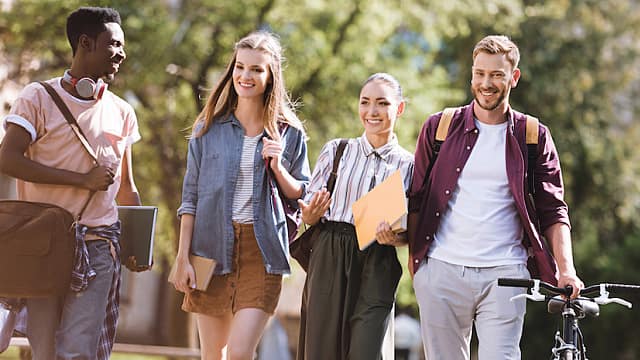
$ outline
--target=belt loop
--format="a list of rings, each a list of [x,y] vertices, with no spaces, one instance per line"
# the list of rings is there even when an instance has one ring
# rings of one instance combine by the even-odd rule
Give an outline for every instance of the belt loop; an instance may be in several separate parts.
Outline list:
[[[239,238],[240,236],[241,228],[240,224],[236,222],[232,222],[232,224],[234,232],[234,236],[235,238]]]
[[[117,259],[117,254],[115,246],[112,241],[108,240],[108,241],[110,248],[110,252],[114,261],[118,260]]]

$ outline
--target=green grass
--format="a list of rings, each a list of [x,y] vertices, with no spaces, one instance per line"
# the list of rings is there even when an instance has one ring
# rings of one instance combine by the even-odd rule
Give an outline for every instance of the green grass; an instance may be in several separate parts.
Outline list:
[[[143,355],[127,354],[112,354],[112,355],[109,360],[166,360],[167,358],[168,357],[160,356]]]
[[[14,346],[10,346],[4,353],[0,354],[0,359],[5,360],[19,360],[19,349]]]
[[[20,360],[20,348],[16,346],[10,346],[4,353],[0,354],[0,360]]]
[[[160,356],[152,356],[131,354],[113,353],[109,360],[166,360],[168,357]],[[20,360],[19,353],[19,348],[15,346],[10,346],[4,353],[0,354],[0,360]]]

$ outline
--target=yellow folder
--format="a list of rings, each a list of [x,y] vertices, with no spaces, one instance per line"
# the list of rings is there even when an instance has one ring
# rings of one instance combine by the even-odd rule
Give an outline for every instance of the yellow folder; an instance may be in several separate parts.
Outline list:
[[[207,258],[192,254],[189,255],[189,260],[194,269],[196,281],[196,285],[195,289],[202,291],[206,290],[213,275],[214,270],[216,265],[216,261],[212,259]],[[173,283],[175,275],[176,269],[176,264],[174,263],[169,274],[168,281]]]
[[[364,250],[368,246],[375,241],[376,229],[380,222],[385,221],[392,225],[392,229],[396,232],[406,231],[407,203],[404,186],[402,179],[401,171],[399,169],[390,176],[352,204],[352,209],[358,242],[360,250]]]

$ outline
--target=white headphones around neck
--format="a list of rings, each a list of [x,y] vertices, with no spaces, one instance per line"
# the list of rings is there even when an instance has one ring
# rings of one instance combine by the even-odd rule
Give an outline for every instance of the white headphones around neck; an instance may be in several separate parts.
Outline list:
[[[72,85],[76,90],[79,95],[84,98],[101,99],[108,86],[100,77],[96,82],[90,78],[86,77],[79,79],[75,78],[70,74],[69,70],[65,70],[62,80]]]

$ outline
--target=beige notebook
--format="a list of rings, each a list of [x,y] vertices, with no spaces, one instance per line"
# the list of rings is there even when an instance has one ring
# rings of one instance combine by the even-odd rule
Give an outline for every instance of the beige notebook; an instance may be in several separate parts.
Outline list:
[[[192,254],[190,254],[189,257],[190,262],[194,269],[196,280],[196,285],[195,289],[202,291],[206,290],[213,275],[214,270],[216,265],[216,261],[212,259],[207,258]],[[176,268],[175,262],[170,272],[168,279],[168,281],[173,283],[173,280],[175,276]]]
[[[402,171],[398,170],[386,179],[356,201],[352,204],[352,209],[358,242],[360,250],[363,250],[375,241],[376,228],[380,222],[385,221],[392,225],[393,232],[401,232],[406,230],[407,202],[401,172]]]

